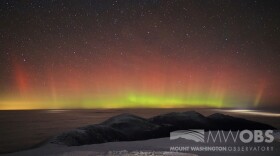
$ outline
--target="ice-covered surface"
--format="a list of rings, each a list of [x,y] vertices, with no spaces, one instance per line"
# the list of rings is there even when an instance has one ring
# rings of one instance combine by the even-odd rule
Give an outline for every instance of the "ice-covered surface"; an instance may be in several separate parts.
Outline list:
[[[129,151],[124,150],[122,151],[111,151],[102,153],[89,151],[83,151],[71,152],[62,154],[62,156],[196,156],[198,155],[187,153],[174,152],[162,151],[133,151],[129,152]]]
[[[140,155],[148,156],[163,155],[186,156],[192,156],[196,155],[201,156],[226,156],[224,155],[230,156],[239,155],[244,156],[248,156],[252,155],[257,156],[273,156],[280,155],[279,131],[276,131],[274,135],[276,137],[274,143],[251,143],[245,144],[229,142],[230,143],[198,143],[190,141],[184,139],[170,140],[170,138],[162,138],[146,140],[138,141],[111,142],[99,144],[86,145],[80,146],[68,146],[53,144],[47,144],[38,148],[30,150],[9,154],[6,156],[28,156],[32,155],[49,156],[70,156],[75,155],[96,156],[100,155],[111,156],[123,156],[121,155],[128,156]],[[211,146],[215,147],[220,146],[229,146],[233,147],[235,146],[260,147],[271,147],[274,149],[271,151],[209,151],[205,151],[201,152],[193,151],[173,151],[169,149],[172,147],[192,147]]]

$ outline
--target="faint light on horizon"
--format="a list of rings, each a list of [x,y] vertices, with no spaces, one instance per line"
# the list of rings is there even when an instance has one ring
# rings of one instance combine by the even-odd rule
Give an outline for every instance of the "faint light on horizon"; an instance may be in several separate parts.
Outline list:
[[[46,113],[62,113],[70,110],[60,109],[54,109],[52,110],[46,110]]]
[[[280,113],[276,113],[266,112],[251,110],[241,109],[239,110],[218,110],[220,111],[234,113],[242,114],[255,115],[265,116],[276,117],[280,117]]]

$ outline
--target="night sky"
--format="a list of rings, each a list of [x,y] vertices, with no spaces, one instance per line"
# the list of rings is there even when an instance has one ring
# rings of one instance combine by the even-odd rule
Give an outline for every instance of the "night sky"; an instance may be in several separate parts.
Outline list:
[[[89,0],[33,0],[1,0],[0,5],[0,109],[26,109],[91,108],[155,107],[162,108],[174,107],[257,108],[280,107],[280,1],[265,0],[259,1],[235,0],[183,1],[171,0],[167,1],[151,0],[129,0],[125,1]]]

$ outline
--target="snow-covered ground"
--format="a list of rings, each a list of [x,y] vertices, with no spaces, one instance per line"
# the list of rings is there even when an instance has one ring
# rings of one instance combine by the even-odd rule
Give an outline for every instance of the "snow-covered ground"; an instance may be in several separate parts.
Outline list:
[[[260,151],[262,150],[254,151],[206,151],[202,152],[188,151],[182,151],[178,152],[174,151],[170,151],[170,148],[173,147],[208,146],[233,146],[237,147],[238,146],[242,147],[244,145],[231,143],[208,144],[206,145],[203,143],[196,143],[192,141],[188,141],[183,139],[173,140],[168,139],[170,138],[162,138],[146,140],[138,141],[111,142],[99,144],[86,145],[80,146],[68,146],[53,144],[49,143],[38,148],[19,152],[16,153],[6,154],[6,156],[28,156],[32,155],[49,156],[74,156],[78,155],[87,156],[142,156],[159,156],[163,155],[168,156],[194,156],[198,155],[207,156],[224,156],[235,155],[252,156],[250,155],[259,156],[273,156],[280,155],[280,144],[279,140],[280,136],[280,132],[279,131],[275,133],[274,132],[275,140],[273,143],[268,144],[262,143],[258,144],[254,144],[250,143],[244,146],[253,147],[261,147],[263,146],[268,147],[272,147],[274,151]]]
[[[29,150],[6,154],[8,156],[31,156],[35,155],[46,156],[74,156],[78,155],[87,156],[156,156],[164,155],[169,156],[223,156],[227,155],[256,156],[273,156],[280,155],[280,131],[275,130],[273,133],[274,137],[274,141],[266,144],[265,140],[271,137],[264,135],[263,141],[258,142],[250,140],[250,143],[245,143],[239,137],[239,142],[232,138],[225,140],[225,136],[239,136],[239,131],[236,130],[232,133],[226,130],[231,128],[242,129],[269,129],[274,127],[260,123],[216,113],[207,117],[193,111],[180,113],[171,113],[158,116],[148,119],[129,114],[124,114],[113,117],[100,124],[87,126],[78,128],[71,131],[60,134],[50,140],[42,146]],[[196,134],[197,131],[173,133],[174,130],[188,130],[192,127],[196,127],[202,133]],[[223,135],[224,140],[222,142],[222,136],[218,139],[208,141],[210,134],[216,138],[218,134]],[[166,137],[170,134],[180,134],[179,137]],[[212,131],[204,131],[204,128],[208,129],[212,128]],[[135,141],[123,141],[125,140],[137,140]],[[198,141],[192,137],[199,138]],[[172,131],[168,128],[173,127]],[[256,135],[254,132],[252,135]]]

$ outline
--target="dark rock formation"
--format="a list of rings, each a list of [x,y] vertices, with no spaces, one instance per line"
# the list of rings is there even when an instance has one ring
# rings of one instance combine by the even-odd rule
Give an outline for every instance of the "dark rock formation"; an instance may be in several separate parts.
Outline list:
[[[129,114],[123,114],[111,118],[100,124],[105,125],[119,131],[126,135],[129,140],[139,140],[148,139],[152,137],[154,131],[155,131],[160,128],[160,126],[156,124],[154,124],[150,122],[146,119],[133,115]]]
[[[85,127],[79,128],[75,130],[63,133],[57,136],[50,141],[52,143],[65,145],[70,146],[76,146],[80,145],[101,143],[119,141],[123,141],[142,140],[163,137],[169,137],[170,132],[177,130],[197,129],[214,130],[242,130],[247,129],[251,130],[256,129],[261,130],[272,129],[276,129],[271,126],[265,124],[244,119],[240,118],[233,117],[217,113],[206,117],[198,113],[193,111],[187,112],[171,113],[153,117],[149,119],[145,119],[134,115],[128,114],[124,114],[113,117],[105,121],[100,124],[94,125],[90,125]]]
[[[192,111],[187,111],[189,112],[183,112],[175,113],[175,112],[167,114],[156,116],[148,120],[152,123],[157,124],[162,126],[166,125],[167,127],[168,125],[174,129],[178,130],[179,129],[209,129],[209,128],[211,125],[207,117],[205,117],[202,115],[196,112]]]
[[[55,138],[51,140],[51,143],[60,144],[70,146],[75,146],[89,144],[95,144],[99,143],[110,142],[128,140],[128,138],[122,133],[121,132],[109,127],[101,125],[90,125],[90,126],[79,128],[75,130],[63,133],[55,137]]]

